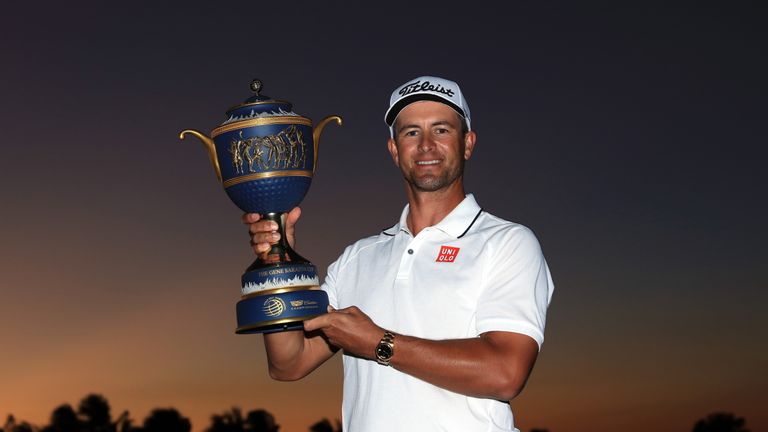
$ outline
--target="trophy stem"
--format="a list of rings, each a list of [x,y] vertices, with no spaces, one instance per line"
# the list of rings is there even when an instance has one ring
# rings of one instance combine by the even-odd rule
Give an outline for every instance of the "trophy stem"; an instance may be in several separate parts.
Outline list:
[[[273,265],[277,265],[291,263],[303,263],[310,264],[310,261],[295,252],[288,242],[285,232],[285,220],[288,214],[284,212],[271,212],[262,215],[262,220],[269,220],[275,222],[278,227],[278,232],[281,238],[273,244],[269,252],[264,256],[259,256],[246,270],[247,272]]]

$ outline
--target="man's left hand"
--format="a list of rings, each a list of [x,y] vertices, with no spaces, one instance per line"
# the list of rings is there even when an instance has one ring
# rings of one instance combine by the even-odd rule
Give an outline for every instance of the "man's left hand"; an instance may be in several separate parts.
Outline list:
[[[304,330],[309,331],[319,330],[325,335],[330,343],[350,354],[367,359],[373,359],[376,347],[386,331],[378,326],[364,313],[356,306],[336,310],[329,306],[328,313],[311,319],[304,322]]]

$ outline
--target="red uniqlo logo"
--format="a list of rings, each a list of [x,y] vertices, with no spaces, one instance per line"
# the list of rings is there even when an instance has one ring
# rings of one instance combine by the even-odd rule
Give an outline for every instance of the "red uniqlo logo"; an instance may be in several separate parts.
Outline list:
[[[436,262],[454,262],[459,251],[459,248],[447,246],[441,246],[439,255],[437,257]]]

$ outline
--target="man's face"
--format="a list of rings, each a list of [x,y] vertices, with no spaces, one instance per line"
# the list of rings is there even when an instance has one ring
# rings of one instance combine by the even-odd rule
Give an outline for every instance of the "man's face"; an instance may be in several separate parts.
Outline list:
[[[396,136],[388,141],[388,148],[395,162],[400,168],[407,182],[418,191],[435,191],[443,189],[462,179],[464,162],[471,157],[475,141],[475,132],[462,133],[460,117],[453,109],[442,103],[430,101],[421,101],[410,104],[399,113],[394,126]]]

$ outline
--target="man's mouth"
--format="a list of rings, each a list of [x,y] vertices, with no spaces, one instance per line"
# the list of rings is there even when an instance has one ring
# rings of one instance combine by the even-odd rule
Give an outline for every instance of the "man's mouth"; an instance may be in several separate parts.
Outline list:
[[[434,165],[439,163],[441,161],[437,160],[427,160],[425,161],[416,161],[416,165],[424,166],[425,165]]]

